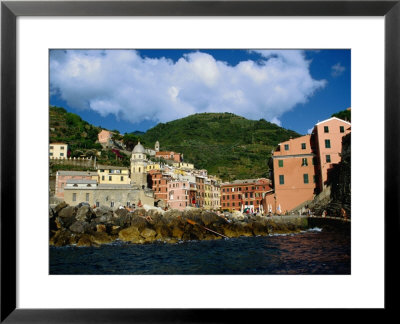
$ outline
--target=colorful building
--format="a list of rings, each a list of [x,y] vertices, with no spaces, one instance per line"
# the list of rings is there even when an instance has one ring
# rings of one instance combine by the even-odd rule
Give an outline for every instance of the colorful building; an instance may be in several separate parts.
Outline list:
[[[153,191],[154,193],[154,197],[156,202],[160,200],[162,200],[163,201],[165,205],[167,205],[168,199],[168,183],[171,179],[172,178],[168,175],[159,170],[152,170],[148,172],[149,186]]]
[[[231,211],[235,210],[244,212],[246,209],[250,212],[262,212],[264,211],[262,199],[265,194],[271,190],[271,183],[269,179],[264,178],[256,179],[237,180],[230,183],[221,183],[221,192],[220,205],[222,209]]]
[[[100,184],[117,184],[115,185],[124,184],[130,184],[131,180],[129,174],[129,169],[125,167],[111,166],[105,166],[99,165],[98,168],[98,180]]]
[[[189,192],[190,188],[190,182],[187,180],[172,180],[168,182],[168,196],[167,205],[172,209],[184,210],[187,207],[191,205]]]
[[[98,140],[100,144],[103,144],[107,146],[110,145],[112,137],[112,133],[110,131],[106,130],[101,130],[98,134]]]
[[[68,144],[64,143],[50,143],[49,148],[49,157],[52,159],[64,159],[68,157]]]
[[[351,123],[334,117],[316,124],[311,134],[280,143],[273,153],[271,166],[273,174],[273,184],[274,190],[266,194],[263,204],[265,210],[283,214],[303,205],[307,202],[312,200],[315,196],[326,188],[329,171],[333,166],[341,161],[340,154],[342,150],[342,138],[351,132]]]
[[[96,172],[82,171],[57,171],[56,173],[55,188],[55,196],[59,198],[64,198],[64,188],[66,185],[68,180],[96,180],[97,182],[98,177],[98,173]]]
[[[181,162],[182,158],[180,153],[178,153],[171,151],[161,151],[157,152],[156,150],[155,156],[161,158],[162,158],[166,160],[171,160],[177,162]]]

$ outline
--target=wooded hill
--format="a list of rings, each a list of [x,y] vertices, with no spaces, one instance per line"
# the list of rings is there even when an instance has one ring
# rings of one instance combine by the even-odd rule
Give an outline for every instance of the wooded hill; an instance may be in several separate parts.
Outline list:
[[[200,113],[166,123],[161,123],[147,131],[141,137],[146,146],[153,147],[156,141],[160,141],[160,150],[168,150],[184,153],[184,161],[194,163],[196,168],[207,169],[210,174],[218,175],[224,180],[242,179],[264,177],[269,177],[268,161],[271,155],[271,151],[276,148],[277,144],[283,141],[300,136],[297,132],[282,128],[263,119],[257,120],[251,120],[229,113]]]
[[[229,113],[201,113],[166,123],[160,123],[146,132],[133,132],[122,137],[127,140],[140,138],[145,147],[153,148],[156,141],[160,141],[160,149],[183,153],[185,162],[193,163],[197,169],[207,169],[210,174],[218,175],[224,180],[231,180],[264,177],[269,177],[268,161],[271,155],[271,151],[275,149],[278,143],[300,136],[297,132],[282,128],[263,119],[257,120],[251,120]],[[56,107],[50,107],[50,142],[61,142],[68,143],[72,156],[79,156],[83,154],[87,156],[94,155],[97,151],[102,151],[100,159],[102,164],[129,165],[128,157],[118,161],[111,150],[102,150],[101,145],[96,142],[98,133],[102,129],[88,123],[75,114],[67,112],[64,108]]]

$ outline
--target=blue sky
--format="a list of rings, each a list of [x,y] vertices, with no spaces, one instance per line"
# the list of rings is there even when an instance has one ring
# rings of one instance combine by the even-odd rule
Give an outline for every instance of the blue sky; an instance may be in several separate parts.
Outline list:
[[[333,113],[351,107],[351,50],[205,50],[50,50],[50,104],[63,107],[68,111],[78,114],[89,123],[109,129],[116,129],[123,133],[135,131],[145,131],[161,122],[166,122],[196,113],[207,112],[231,112],[249,119],[265,119],[286,128],[305,134],[319,121],[329,118]]]

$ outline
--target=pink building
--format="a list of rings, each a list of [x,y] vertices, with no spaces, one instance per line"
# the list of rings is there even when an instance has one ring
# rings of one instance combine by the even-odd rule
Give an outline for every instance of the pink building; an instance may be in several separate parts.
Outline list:
[[[350,133],[351,131],[351,124],[348,122],[335,117],[331,118],[316,124],[313,130],[313,135],[315,135],[315,152],[318,157],[318,165],[317,172],[319,175],[317,184],[320,192],[326,187],[326,183],[328,176],[328,170],[332,168],[333,164],[338,164],[341,160],[340,154],[342,149],[342,137]]]
[[[156,155],[154,156],[162,158],[166,160],[172,160],[176,162],[181,162],[181,155],[182,154],[171,151],[164,151],[160,152],[156,152]]]
[[[333,166],[341,161],[342,141],[343,137],[351,132],[351,123],[334,117],[315,124],[312,134],[293,139],[279,144],[272,157],[273,183],[274,189],[267,193],[263,202],[264,211],[275,213],[283,213],[288,212],[302,204],[313,199],[315,195],[324,190],[328,177],[328,172]]]
[[[109,131],[105,130],[101,130],[101,131],[98,135],[98,139],[99,143],[104,144],[108,144],[111,139],[112,135],[113,134]]]
[[[168,182],[168,196],[167,205],[173,209],[184,210],[186,206],[190,206],[190,190],[191,186],[189,181],[181,180],[173,180]]]
[[[67,180],[97,180],[98,177],[97,172],[71,171],[57,171],[56,175],[55,190],[55,196],[59,198],[64,198],[64,188],[67,182]]]

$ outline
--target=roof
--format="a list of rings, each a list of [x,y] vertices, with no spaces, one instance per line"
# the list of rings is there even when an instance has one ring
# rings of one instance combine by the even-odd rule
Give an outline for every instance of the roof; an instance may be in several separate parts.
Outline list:
[[[56,172],[60,175],[78,176],[97,176],[97,172],[87,171],[63,171],[61,170]]]
[[[100,165],[99,166],[98,164],[97,169],[118,170],[129,170],[129,168],[128,167],[116,166]]]
[[[96,180],[80,179],[70,179],[65,183],[70,184],[96,184],[97,182]]]
[[[329,121],[332,120],[336,120],[340,121],[349,125],[351,125],[351,123],[342,119],[336,117],[332,117],[323,121],[319,122],[316,124],[314,125],[316,126]]]
[[[134,148],[132,152],[135,153],[145,153],[145,147],[144,149],[143,145],[140,144],[140,140],[137,145]]]

